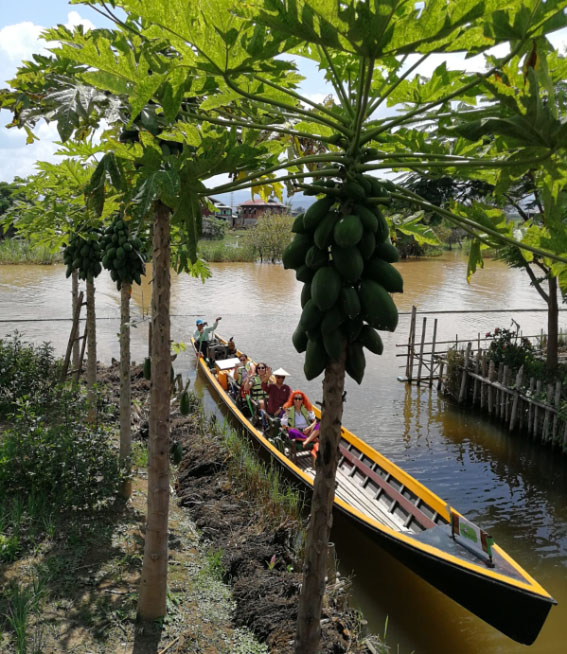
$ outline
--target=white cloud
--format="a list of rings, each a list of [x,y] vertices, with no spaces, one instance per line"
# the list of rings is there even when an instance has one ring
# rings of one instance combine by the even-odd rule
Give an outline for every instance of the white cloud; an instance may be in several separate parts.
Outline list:
[[[26,132],[18,129],[2,129],[0,136],[0,181],[10,181],[16,176],[25,177],[36,172],[35,163],[40,160],[53,162],[62,159],[54,154],[58,147],[54,142],[59,139],[55,124],[40,122],[33,131],[39,140],[30,145],[26,145]],[[33,54],[47,54],[47,48],[55,45],[44,41],[39,37],[45,28],[30,21],[3,27],[0,31],[0,87],[7,80],[15,76],[18,66],[25,60],[30,60]],[[66,27],[71,28],[82,24],[86,30],[94,28],[93,23],[87,19],[82,18],[77,11],[70,11],[67,16]],[[11,118],[9,112],[1,111],[0,124],[2,128]]]

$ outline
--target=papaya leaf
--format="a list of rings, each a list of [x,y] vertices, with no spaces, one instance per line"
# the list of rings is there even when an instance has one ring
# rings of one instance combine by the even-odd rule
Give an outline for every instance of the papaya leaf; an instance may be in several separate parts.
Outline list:
[[[470,283],[472,276],[476,271],[477,267],[484,268],[484,262],[482,257],[481,246],[481,242],[477,239],[473,239],[471,242],[467,266],[467,283]]]

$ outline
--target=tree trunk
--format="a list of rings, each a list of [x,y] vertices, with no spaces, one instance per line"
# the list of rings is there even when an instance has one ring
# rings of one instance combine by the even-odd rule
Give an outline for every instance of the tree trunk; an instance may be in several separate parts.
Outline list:
[[[122,471],[125,476],[121,492],[122,496],[127,500],[131,495],[132,490],[131,469],[131,392],[130,369],[131,360],[130,345],[130,306],[131,284],[121,283],[121,316],[120,339],[120,463]]]
[[[320,445],[317,460],[310,520],[307,534],[305,558],[303,570],[303,581],[299,603],[295,645],[295,654],[314,654],[319,651],[321,606],[324,594],[328,544],[331,530],[339,442],[343,410],[342,398],[345,373],[345,352],[338,362],[332,362],[326,369],[323,385],[323,399],[319,441]]]
[[[558,306],[558,289],[557,278],[550,276],[548,280],[548,326],[547,347],[546,366],[549,371],[555,371],[558,365],[558,317],[559,313]]]
[[[86,285],[87,299],[87,347],[88,351],[87,362],[87,395],[89,407],[88,409],[87,420],[92,423],[96,420],[97,410],[96,402],[97,398],[95,388],[97,372],[96,332],[95,295],[95,288],[94,281],[87,281]]]
[[[170,402],[170,371],[171,365],[170,342],[170,249],[169,210],[159,202],[154,211],[153,253],[152,321],[151,393],[150,398],[148,484],[146,536],[138,605],[138,614],[141,619],[151,620],[163,617],[166,611],[168,547],[169,467]]]
[[[79,289],[78,270],[74,269],[71,276],[72,282],[72,307],[73,315],[75,315],[77,305],[78,301]],[[80,349],[80,341],[76,340],[73,344],[72,353],[72,369],[76,371],[79,367]]]

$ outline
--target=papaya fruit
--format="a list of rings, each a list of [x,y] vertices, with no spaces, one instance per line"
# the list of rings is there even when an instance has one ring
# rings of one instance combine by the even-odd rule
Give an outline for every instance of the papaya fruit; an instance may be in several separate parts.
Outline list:
[[[345,321],[341,327],[347,338],[349,342],[355,342],[359,336],[364,324],[361,318],[353,318]]]
[[[181,393],[180,398],[180,410],[181,414],[185,416],[189,415],[190,411],[190,402],[188,393],[186,390]]]
[[[361,330],[356,340],[363,346],[375,354],[380,355],[383,353],[383,342],[378,332],[369,325],[364,325]]]
[[[347,348],[347,355],[345,363],[345,369],[347,373],[352,378],[359,384],[362,382],[366,363],[362,346],[357,343],[350,343]]]
[[[379,207],[374,207],[373,210],[375,216],[377,220],[377,228],[375,233],[376,237],[376,241],[379,243],[383,242],[387,240],[389,236],[389,227],[387,221]]]
[[[347,181],[342,188],[342,192],[345,197],[355,202],[365,202],[367,196],[364,189],[361,185],[356,182],[352,181]]]
[[[323,266],[315,272],[311,285],[311,298],[320,311],[326,311],[335,305],[339,297],[342,284],[340,275],[335,268],[328,266]]]
[[[375,250],[376,246],[376,238],[372,232],[365,231],[360,241],[357,245],[363,259],[366,260],[370,259]]]
[[[304,330],[309,331],[317,329],[321,323],[322,317],[321,311],[312,298],[306,304],[302,311],[300,319],[300,325]]]
[[[307,252],[312,245],[312,240],[310,236],[306,234],[296,234],[294,238],[291,242],[285,249],[282,256],[282,262],[285,269],[296,269],[304,263]]]
[[[327,264],[329,260],[329,256],[327,251],[323,251],[314,245],[307,252],[305,259],[305,264],[310,268],[316,270]]]
[[[337,270],[344,281],[351,283],[358,281],[364,269],[364,261],[358,248],[355,246],[348,248],[341,248],[334,245],[331,250],[333,265]]]
[[[384,196],[385,192],[380,180],[377,177],[369,176],[371,183],[372,188],[371,193],[371,197],[380,197]]]
[[[309,339],[306,349],[306,352],[304,366],[304,373],[307,380],[314,379],[322,373],[326,367],[328,358],[322,340],[318,339]]]
[[[356,182],[363,188],[364,192],[367,197],[371,195],[372,190],[372,186],[370,181],[367,177],[363,175],[359,175],[356,179]]]
[[[306,303],[311,297],[311,288],[310,284],[306,283],[304,285],[302,289],[301,296],[301,306],[303,309]]]
[[[366,263],[364,271],[364,276],[379,283],[390,293],[398,292],[403,293],[403,279],[399,271],[390,264],[383,260],[378,258],[372,258]]]
[[[306,232],[303,222],[304,212],[300,212],[296,217],[292,225],[291,230],[293,233],[297,233],[301,234]]]
[[[345,287],[341,290],[340,299],[340,307],[344,313],[349,318],[353,318],[359,316],[361,309],[361,305],[358,293],[354,287],[350,286],[351,287]]]
[[[352,214],[341,217],[335,225],[333,231],[333,237],[336,244],[343,248],[347,248],[356,245],[360,240],[363,234],[363,226],[361,220],[357,215]]]
[[[326,195],[311,205],[305,212],[303,220],[304,227],[306,231],[313,231],[319,223],[328,213],[335,201],[332,196]]]
[[[395,331],[398,321],[398,311],[392,299],[383,286],[372,280],[364,279],[360,286],[359,293],[363,316],[371,326],[382,330]]]
[[[399,253],[396,247],[392,243],[388,241],[384,241],[377,244],[375,251],[374,256],[385,261],[389,263],[394,263],[399,261]]]
[[[376,233],[378,228],[378,219],[374,212],[370,209],[364,206],[359,204],[355,204],[353,209],[354,213],[358,216],[362,223],[365,230],[367,230],[373,233]]]
[[[314,232],[313,239],[316,246],[322,250],[331,245],[332,241],[333,230],[341,215],[338,211],[330,211],[318,224]]]
[[[300,353],[305,352],[307,346],[308,338],[307,333],[303,328],[300,323],[294,331],[292,335],[292,342],[297,352]]]
[[[323,335],[327,332],[332,331],[336,329],[342,325],[346,319],[346,315],[337,302],[337,304],[327,311],[324,316],[321,323],[321,332]]]
[[[306,265],[301,265],[303,266],[298,267],[296,271],[296,280],[306,283],[311,283],[315,271]]]
[[[341,355],[346,339],[342,331],[339,328],[322,334],[322,340],[325,351],[331,360],[338,361]]]
[[[145,379],[150,380],[151,378],[151,360],[148,356],[144,361],[143,370],[143,374],[145,378]]]

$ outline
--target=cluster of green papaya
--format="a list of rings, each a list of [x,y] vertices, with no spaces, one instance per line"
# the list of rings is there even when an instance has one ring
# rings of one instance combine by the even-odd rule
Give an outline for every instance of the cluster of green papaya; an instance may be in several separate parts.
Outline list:
[[[90,231],[81,235],[77,234],[72,237],[68,246],[64,249],[63,256],[63,262],[67,265],[66,274],[66,278],[72,274],[73,270],[77,270],[80,279],[91,281],[100,274],[102,269],[100,264],[101,256],[101,251],[98,232],[94,231]]]
[[[110,273],[112,280],[116,282],[119,291],[123,282],[129,284],[134,282],[141,284],[141,277],[145,271],[145,258],[142,252],[142,241],[137,237],[133,237],[129,234],[128,225],[118,217],[108,228],[101,239],[102,253],[102,264]]]
[[[391,264],[399,259],[398,251],[390,241],[388,224],[379,206],[388,202],[388,182],[367,175],[359,175],[354,179],[339,183],[330,181],[324,183],[330,192],[319,199],[303,214],[298,215],[292,227],[295,237],[283,253],[283,267],[296,270],[296,278],[305,283],[301,295],[302,314],[292,339],[297,352],[306,352],[304,371],[308,380],[321,374],[330,361],[338,360],[346,345],[345,371],[361,384],[366,363],[363,347],[378,355],[383,352],[383,344],[377,330],[393,331],[397,327],[398,313],[390,293],[403,291],[403,281],[401,275]]]

